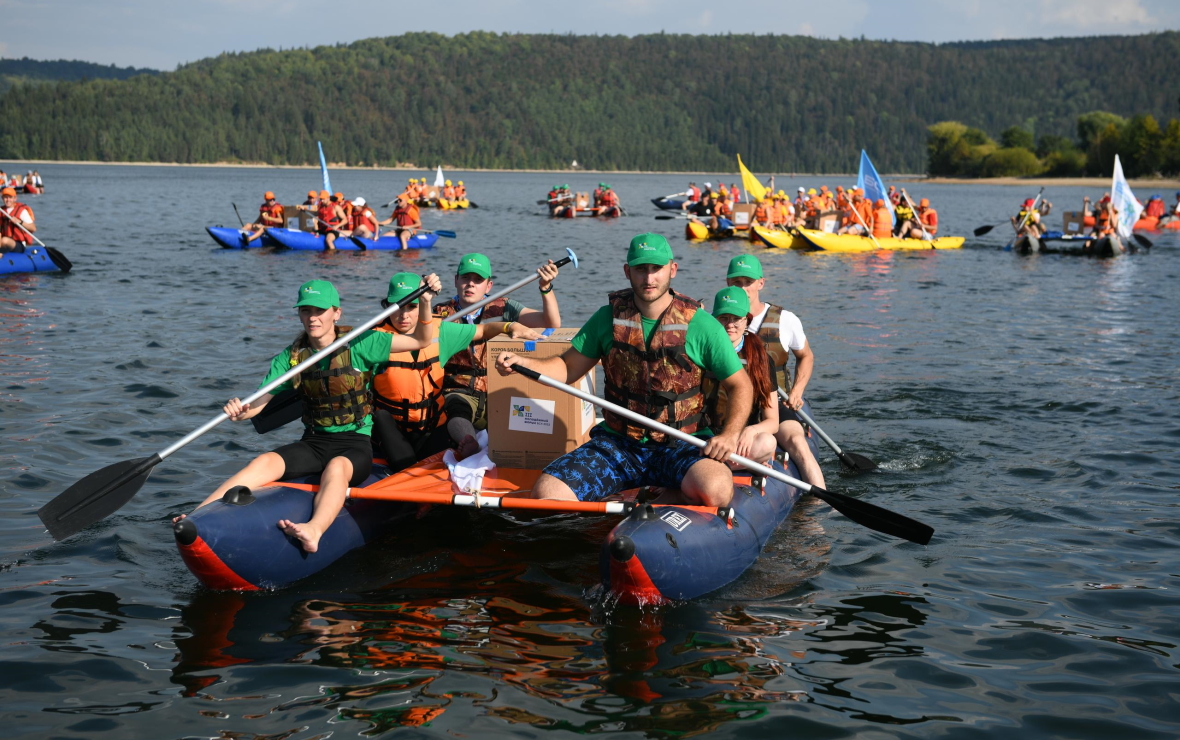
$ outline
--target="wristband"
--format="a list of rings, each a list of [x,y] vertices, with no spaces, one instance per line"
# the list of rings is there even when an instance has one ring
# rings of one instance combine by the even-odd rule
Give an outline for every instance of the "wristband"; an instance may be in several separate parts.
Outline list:
[[[503,329],[503,333],[508,334],[511,327],[515,322],[514,321],[510,321],[505,324]]]
[[[540,294],[542,295],[546,295],[550,294],[553,290],[553,288],[551,284],[548,288],[545,288],[539,289]]]

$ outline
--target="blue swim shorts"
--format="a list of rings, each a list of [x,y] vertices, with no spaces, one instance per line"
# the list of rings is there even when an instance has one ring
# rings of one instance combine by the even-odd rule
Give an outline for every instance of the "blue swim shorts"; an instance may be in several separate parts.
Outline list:
[[[551,462],[543,472],[559,479],[571,488],[580,501],[596,501],[627,490],[644,486],[678,488],[691,466],[703,459],[700,448],[676,439],[666,444],[641,444],[629,438],[598,428],[591,430],[589,442]]]

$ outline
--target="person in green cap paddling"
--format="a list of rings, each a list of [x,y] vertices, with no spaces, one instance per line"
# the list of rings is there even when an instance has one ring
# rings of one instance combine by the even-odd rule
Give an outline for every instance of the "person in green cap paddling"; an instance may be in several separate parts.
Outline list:
[[[203,506],[221,498],[227,490],[240,485],[250,489],[278,480],[321,473],[320,491],[316,495],[312,517],[304,524],[282,519],[276,524],[308,553],[316,552],[321,537],[335,519],[345,501],[347,488],[362,483],[369,475],[372,463],[371,435],[373,399],[372,374],[399,353],[422,349],[431,345],[435,332],[430,322],[415,327],[413,334],[396,334],[372,330],[363,333],[349,345],[340,348],[318,364],[248,406],[235,397],[225,404],[223,411],[233,422],[254,418],[278,392],[290,389],[297,391],[303,403],[305,431],[300,440],[254,458],[247,466],[224,482],[197,507]],[[296,307],[303,330],[295,341],[272,359],[270,369],[260,388],[329,345],[352,328],[337,325],[342,315],[340,296],[330,281],[312,280],[300,286]],[[431,289],[421,297],[428,303],[430,294],[442,290],[437,276],[432,274],[423,283]]]
[[[486,428],[487,396],[486,342],[477,338],[469,348],[457,351],[445,365],[446,414],[450,420],[452,436],[461,441],[468,435],[474,436],[475,430]],[[552,286],[560,271],[553,261],[549,261],[537,270],[542,304],[541,310],[531,309],[514,300],[501,298],[464,317],[461,321],[471,325],[490,321],[516,323],[532,328],[561,328],[561,320],[557,297]],[[436,304],[434,311],[437,316],[444,318],[482,300],[493,291],[493,273],[488,256],[473,252],[461,256],[455,275],[456,296]]]
[[[750,378],[754,397],[751,413],[739,438],[737,449],[738,454],[758,462],[769,463],[777,448],[775,436],[779,428],[778,398],[772,379],[774,367],[763,342],[757,334],[749,331],[751,316],[748,296],[742,289],[735,286],[721,289],[714,298],[712,314],[721,323]],[[711,429],[724,427],[727,411],[727,397],[717,379],[706,373],[702,381],[702,391],[705,397],[705,418]]]
[[[741,288],[749,298],[751,317],[748,330],[762,339],[774,367],[772,382],[788,394],[788,400],[779,402],[779,429],[775,435],[779,444],[796,462],[804,479],[813,486],[826,487],[822,471],[807,443],[805,429],[794,411],[802,408],[804,392],[810,379],[814,363],[814,357],[800,321],[796,315],[779,306],[761,301],[760,294],[766,283],[760,261],[754,255],[746,254],[733,257],[728,265],[726,285]],[[788,366],[791,354],[795,356],[795,372],[793,380]]]
[[[497,371],[509,375],[518,364],[565,383],[575,383],[601,360],[605,371],[605,399],[643,416],[708,440],[704,449],[641,426],[608,409],[604,411],[605,422],[592,430],[590,441],[548,465],[529,494],[535,498],[597,500],[631,488],[647,486],[669,489],[657,499],[661,502],[725,507],[733,496],[733,475],[724,461],[737,450],[750,411],[753,393],[750,381],[722,325],[696,302],[670,289],[678,268],[667,240],[659,234],[645,233],[631,239],[624,268],[631,288],[609,294],[609,304],[599,309],[572,340],[572,347],[558,357],[537,360],[503,352],[497,359]],[[711,430],[704,420],[704,399],[700,384],[706,372],[716,378],[728,399],[728,416],[722,429]]]
[[[406,304],[401,302],[420,285],[421,279],[414,273],[402,272],[392,276],[383,308],[396,302],[400,307],[377,329],[398,336],[412,335],[422,325],[432,326],[431,333],[438,338],[425,348],[391,354],[385,370],[374,378],[374,454],[382,452],[392,473],[403,470],[415,462],[451,447],[462,445],[457,456],[460,460],[479,449],[471,449],[474,433],[470,424],[454,426],[455,432],[450,434],[444,404],[444,368],[456,354],[466,351],[474,342],[480,345],[504,332],[517,339],[539,339],[542,335],[515,320],[474,323],[443,322],[439,316],[432,316],[429,300],[419,300]],[[464,411],[471,409],[469,404],[461,404]]]

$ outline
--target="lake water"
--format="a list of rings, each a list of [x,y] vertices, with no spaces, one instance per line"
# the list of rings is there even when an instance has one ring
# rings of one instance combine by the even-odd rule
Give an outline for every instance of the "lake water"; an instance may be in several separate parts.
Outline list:
[[[49,194],[31,199],[42,237],[74,261],[74,272],[1,279],[0,500],[0,712],[9,738],[127,738],[528,737],[605,733],[634,737],[842,737],[1171,738],[1180,733],[1180,506],[1177,285],[1180,251],[1176,234],[1154,236],[1155,249],[1111,261],[1002,252],[1006,225],[956,251],[840,255],[761,250],[770,298],[800,315],[818,362],[808,393],[818,422],[846,448],[877,460],[879,472],[853,476],[823,449],[828,487],[928,522],[937,533],[928,547],[871,533],[811,499],[800,505],[752,570],[729,588],[696,602],[658,610],[604,609],[593,600],[599,546],[612,521],[587,517],[525,522],[486,512],[436,512],[401,534],[350,556],[315,579],[281,591],[240,595],[203,591],[180,561],[168,523],[254,455],[299,434],[292,428],[261,438],[246,424],[225,424],[164,461],[132,502],[109,519],[57,544],[49,539],[35,511],[73,482],[112,462],[153,454],[217,414],[224,399],[255,388],[270,359],[299,329],[291,305],[298,284],[319,276],[336,282],[348,321],[374,315],[390,274],[403,269],[451,274],[461,252],[486,251],[505,285],[573,247],[583,264],[557,282],[565,324],[580,325],[624,281],[621,266],[629,237],[651,229],[670,236],[680,264],[679,291],[711,300],[730,257],[751,248],[742,240],[690,245],[676,222],[655,220],[647,199],[684,189],[686,176],[609,175],[632,215],[618,220],[549,220],[535,203],[555,181],[590,191],[603,175],[461,173],[479,210],[425,213],[426,225],[459,232],[432,252],[333,254],[217,250],[202,227],[236,223],[231,202],[249,219],[268,188],[290,204],[320,182],[316,170],[45,166]],[[931,197],[950,235],[1004,220],[1036,187],[912,186],[915,197]],[[335,172],[334,186],[382,204],[398,192],[408,173]],[[1079,207],[1084,188],[1047,190],[1058,211]],[[803,184],[849,184],[847,178],[817,178]],[[538,306],[534,286],[519,297]]]

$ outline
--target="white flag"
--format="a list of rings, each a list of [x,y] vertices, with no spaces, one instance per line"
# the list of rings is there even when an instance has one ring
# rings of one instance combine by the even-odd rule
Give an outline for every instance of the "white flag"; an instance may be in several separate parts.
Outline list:
[[[438,166],[435,180],[434,185],[436,187],[442,187],[445,185],[445,181],[441,166]]]
[[[1117,232],[1120,237],[1127,238],[1131,236],[1134,225],[1139,219],[1144,207],[1135,197],[1125,178],[1119,157],[1115,155],[1111,192],[1112,201],[1118,212]]]

